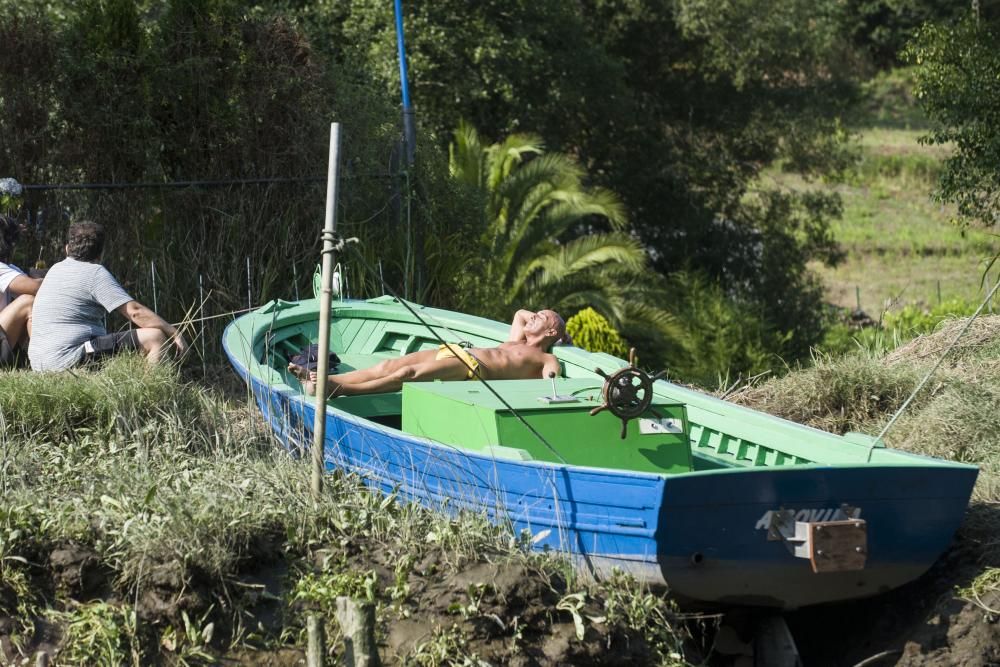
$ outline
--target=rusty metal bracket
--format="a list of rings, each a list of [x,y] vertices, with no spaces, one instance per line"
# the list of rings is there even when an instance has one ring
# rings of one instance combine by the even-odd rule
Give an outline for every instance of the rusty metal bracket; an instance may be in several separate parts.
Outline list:
[[[795,557],[809,560],[814,572],[854,571],[864,569],[867,556],[867,522],[860,519],[860,509],[845,504],[827,521],[797,521],[795,510],[783,509],[772,512],[767,531],[767,541],[781,541]]]

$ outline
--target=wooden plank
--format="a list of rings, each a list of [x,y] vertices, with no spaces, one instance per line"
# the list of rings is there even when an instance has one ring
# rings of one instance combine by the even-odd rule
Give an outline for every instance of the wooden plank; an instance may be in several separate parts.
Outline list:
[[[810,560],[813,571],[817,573],[828,572],[855,571],[864,569],[867,555],[867,532],[866,521],[859,519],[810,523],[808,537]]]

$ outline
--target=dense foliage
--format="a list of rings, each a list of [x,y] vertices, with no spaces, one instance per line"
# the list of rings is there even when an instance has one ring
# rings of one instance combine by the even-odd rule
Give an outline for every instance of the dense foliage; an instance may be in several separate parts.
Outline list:
[[[908,57],[916,64],[917,97],[935,125],[927,139],[930,143],[955,145],[955,154],[947,160],[940,178],[938,196],[944,201],[956,203],[962,216],[989,226],[1000,224],[1000,61],[1000,12],[994,11],[993,15],[970,15],[956,25],[928,24],[922,29],[908,50]]]
[[[303,286],[317,255],[323,209],[329,123],[336,119],[343,124],[343,183],[339,222],[345,234],[362,236],[368,261],[383,260],[383,278],[401,287],[414,285],[413,235],[400,232],[411,227],[431,228],[425,252],[431,257],[461,233],[463,198],[453,193],[445,159],[430,145],[418,173],[424,195],[420,206],[404,207],[405,181],[392,164],[396,143],[392,103],[364,75],[318,55],[305,35],[288,17],[247,15],[239,4],[217,0],[178,0],[153,6],[126,0],[89,0],[79,3],[0,3],[0,37],[5,55],[0,60],[0,170],[24,183],[156,183],[203,180],[278,179],[270,183],[211,187],[27,191],[21,217],[33,233],[24,239],[16,260],[60,259],[65,227],[71,219],[90,217],[108,226],[111,242],[105,261],[135,297],[154,303],[153,263],[160,309],[176,320],[199,300],[200,275],[212,314],[277,297],[294,297],[293,277]],[[379,283],[379,276],[362,270],[355,258],[344,257],[354,294]],[[441,263],[443,272],[422,277],[437,289],[436,300],[449,300],[453,266]]]
[[[924,23],[939,21],[945,22],[955,19],[969,9],[969,0],[848,0],[842,4],[842,20],[845,31],[853,44],[867,54],[872,66],[880,69],[889,68],[901,64],[905,59],[902,53],[907,43]]]
[[[857,100],[857,75],[868,56],[852,48],[851,10],[832,0],[709,3],[702,0],[442,1],[405,3],[405,23],[419,138],[416,167],[408,171],[399,159],[398,73],[392,4],[373,0],[327,3],[278,0],[248,4],[227,0],[88,0],[73,2],[0,2],[0,173],[27,182],[151,182],[269,178],[300,180],[210,188],[28,192],[21,215],[34,232],[19,260],[58,259],[62,232],[70,218],[92,217],[111,226],[114,243],[107,261],[135,296],[151,302],[154,262],[162,308],[174,320],[199,300],[201,276],[214,312],[297,292],[317,252],[329,121],[344,125],[344,177],[339,222],[347,234],[360,236],[368,270],[352,255],[341,257],[351,296],[370,296],[385,283],[417,300],[497,315],[498,304],[485,298],[471,301],[463,272],[494,250],[482,233],[482,193],[449,176],[446,149],[460,120],[466,119],[487,145],[524,132],[538,136],[551,154],[572,155],[582,189],[615,192],[631,219],[631,249],[648,255],[648,277],[641,285],[665,311],[676,299],[664,290],[669,276],[683,270],[717,289],[726,320],[752,312],[764,331],[768,358],[801,359],[822,335],[821,292],[806,265],[840,258],[827,226],[840,209],[835,197],[761,187],[758,175],[775,160],[808,176],[840,171],[849,160],[841,118]],[[611,217],[587,214],[545,240],[551,248],[568,249],[575,238],[618,233]],[[569,308],[597,307],[619,328],[631,301],[621,300],[616,314],[598,306],[582,288]],[[750,370],[737,356],[722,373]],[[641,332],[627,336],[651,345],[655,338]],[[507,284],[507,302],[523,298]],[[669,349],[644,354],[667,357]]]
[[[842,166],[837,117],[854,100],[853,60],[842,37],[835,3],[717,3],[648,1],[636,3],[592,1],[578,3],[488,2],[471,5],[456,1],[408,4],[406,9],[414,95],[422,127],[445,138],[461,116],[470,120],[484,136],[498,138],[523,127],[539,133],[551,149],[576,154],[596,183],[617,192],[628,207],[635,230],[662,275],[690,266],[725,285],[731,300],[764,308],[775,327],[793,332],[781,353],[800,357],[816,339],[817,294],[809,289],[805,261],[835,259],[816,243],[828,219],[796,194],[780,193],[780,207],[747,200],[748,189],[763,167],[781,155],[795,168],[817,173]],[[363,0],[342,8],[341,39],[332,40],[341,58],[365,61],[393,90],[398,85],[392,59],[395,46],[390,5]],[[762,257],[780,247],[779,262]],[[798,224],[804,216],[814,217],[807,230]],[[775,244],[762,251],[760,240],[770,241],[776,233]]]

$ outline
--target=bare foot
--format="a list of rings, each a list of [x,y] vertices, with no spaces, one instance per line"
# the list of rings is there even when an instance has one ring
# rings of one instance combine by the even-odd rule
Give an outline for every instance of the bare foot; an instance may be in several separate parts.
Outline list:
[[[287,370],[291,373],[301,382],[303,391],[307,395],[314,396],[316,391],[315,372],[312,372],[299,365],[290,363]]]

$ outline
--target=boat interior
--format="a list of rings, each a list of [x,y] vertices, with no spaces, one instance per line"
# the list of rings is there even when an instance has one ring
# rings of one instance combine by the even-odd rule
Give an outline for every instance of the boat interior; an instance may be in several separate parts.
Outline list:
[[[331,398],[331,408],[413,435],[503,459],[560,463],[665,474],[678,474],[695,471],[877,462],[918,463],[924,458],[884,448],[881,442],[865,434],[834,435],[756,412],[668,382],[657,382],[650,409],[625,424],[606,410],[592,416],[590,412],[601,405],[604,379],[594,371],[598,366],[611,373],[627,365],[621,359],[562,346],[554,350],[562,369],[561,377],[553,379],[491,381],[488,386],[476,381],[409,383],[400,392]],[[332,316],[329,348],[340,357],[337,373],[370,367],[381,360],[439,347],[439,339],[424,325],[397,308],[390,314],[377,306],[394,301],[384,296]],[[256,336],[252,334],[255,359],[266,372],[268,382],[285,384],[293,392],[301,391],[301,384],[287,369],[288,360],[318,339],[315,310],[284,302],[274,302],[277,306],[260,310]],[[504,340],[507,327],[475,318],[471,325],[461,320],[434,329],[449,343],[456,336],[475,347],[491,347]]]

